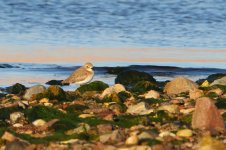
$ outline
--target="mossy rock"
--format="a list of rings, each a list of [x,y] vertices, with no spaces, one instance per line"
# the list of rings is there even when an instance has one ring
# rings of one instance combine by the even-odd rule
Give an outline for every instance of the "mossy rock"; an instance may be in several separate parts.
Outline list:
[[[198,83],[200,85],[206,80],[210,83],[212,83],[212,82],[225,76],[226,76],[226,74],[220,73],[215,73],[217,74],[212,74],[210,75],[205,79],[200,79],[195,82]]]
[[[66,93],[63,89],[58,86],[54,85],[51,85],[45,92],[41,93],[38,94],[33,97],[33,99],[35,99],[39,100],[43,98],[48,98],[50,100],[55,100],[55,99],[59,101],[68,101],[72,100],[69,94]]]
[[[152,90],[161,91],[159,87],[155,84],[149,81],[140,81],[136,83],[131,89],[131,90],[133,93],[142,94],[148,91]]]
[[[53,119],[58,119],[65,118],[66,116],[66,114],[57,109],[50,107],[39,105],[37,105],[32,108],[27,110],[25,113],[29,121],[32,122],[38,119],[42,119],[46,121],[49,121]]]
[[[21,95],[25,92],[26,88],[25,86],[19,83],[18,83],[14,84],[14,85],[7,88],[6,89],[7,92],[11,94],[21,94]]]
[[[149,81],[153,83],[156,83],[156,80],[149,74],[145,72],[141,72],[133,70],[127,70],[129,71],[125,71],[121,72],[117,77],[116,76],[115,83],[119,83],[125,86],[130,87],[134,85],[140,81]]]
[[[101,81],[95,81],[88,84],[82,85],[77,89],[77,90],[82,93],[86,92],[87,91],[99,91],[99,92],[104,90],[110,86],[105,83]]]

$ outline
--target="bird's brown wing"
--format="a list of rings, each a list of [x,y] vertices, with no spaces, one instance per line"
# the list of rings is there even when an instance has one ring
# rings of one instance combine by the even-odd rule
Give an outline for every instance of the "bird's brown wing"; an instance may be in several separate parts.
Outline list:
[[[90,72],[85,69],[86,68],[81,67],[80,68],[74,71],[68,78],[61,82],[64,83],[73,83],[81,81],[86,79],[87,77],[90,73]]]

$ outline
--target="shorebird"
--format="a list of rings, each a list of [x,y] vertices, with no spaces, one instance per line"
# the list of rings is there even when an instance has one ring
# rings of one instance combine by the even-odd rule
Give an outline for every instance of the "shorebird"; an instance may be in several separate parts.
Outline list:
[[[62,84],[73,83],[78,84],[80,85],[85,84],[91,81],[94,75],[94,71],[92,69],[93,67],[92,63],[86,63],[86,64],[76,70],[66,79],[62,81]]]

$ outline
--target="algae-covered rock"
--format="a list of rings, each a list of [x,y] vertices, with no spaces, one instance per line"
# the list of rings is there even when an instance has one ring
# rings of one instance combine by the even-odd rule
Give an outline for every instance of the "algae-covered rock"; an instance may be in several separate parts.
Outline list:
[[[53,100],[55,99],[59,101],[66,101],[70,100],[70,98],[66,92],[61,88],[60,87],[55,85],[51,85],[47,90],[42,93],[37,94],[34,96],[34,100],[35,99],[39,100],[43,98],[48,98],[49,100]]]
[[[194,82],[184,77],[178,77],[176,78],[170,82],[167,83],[164,88],[164,92],[165,92],[169,95],[179,94],[183,92],[188,92],[192,90],[198,89],[198,85]]]
[[[131,89],[131,91],[135,93],[142,94],[148,91],[153,90],[160,91],[160,88],[153,83],[154,82],[146,81],[140,81],[136,83]]]
[[[86,92],[87,91],[103,91],[110,86],[107,85],[107,84],[101,81],[94,81],[88,84],[82,85],[77,89],[77,90],[82,93]]]
[[[226,75],[221,78],[214,80],[210,85],[210,86],[217,85],[226,85]]]
[[[26,90],[26,91],[23,97],[28,100],[32,98],[32,96],[40,93],[43,93],[46,89],[44,86],[40,85],[36,85],[34,86],[33,86]]]
[[[48,121],[54,119],[63,118],[67,115],[66,114],[57,109],[50,107],[39,105],[38,105],[26,111],[26,113],[25,113],[28,118],[29,121],[32,122],[38,119],[42,119],[46,121]]]
[[[132,86],[136,84],[137,82],[142,81],[149,81],[153,83],[156,83],[156,81],[150,74],[143,72],[141,72],[133,70],[130,70],[122,72],[116,77],[115,82],[115,83],[119,83],[124,85],[125,86]]]
[[[7,92],[11,94],[23,94],[25,92],[26,88],[25,86],[19,83],[18,83],[14,84],[14,85],[7,88],[6,89]]]

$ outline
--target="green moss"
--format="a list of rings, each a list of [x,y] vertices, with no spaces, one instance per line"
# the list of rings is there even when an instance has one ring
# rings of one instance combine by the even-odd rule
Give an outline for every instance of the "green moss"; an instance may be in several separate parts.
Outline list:
[[[225,122],[226,120],[226,111],[222,116],[224,120]]]
[[[70,113],[72,113],[75,112],[73,113],[79,114],[83,112],[84,110],[89,108],[90,107],[78,104],[72,104],[74,105],[69,105],[68,108],[67,106],[65,110]]]
[[[68,101],[72,100],[69,94],[66,93],[63,89],[58,86],[54,85],[51,85],[45,92],[37,94],[38,95],[34,96],[34,100],[35,99],[39,100],[43,98],[48,98],[50,100],[67,101]]]
[[[132,87],[130,91],[137,94],[143,94],[148,91],[152,90],[161,91],[159,87],[158,87],[153,83],[149,81],[140,81],[138,82]]]
[[[23,111],[23,109],[19,107],[12,107],[8,108],[1,108],[0,111],[0,120],[10,119],[9,118],[10,114],[14,112],[21,111]]]
[[[6,89],[8,93],[15,94],[23,94],[25,92],[26,88],[25,86],[19,83],[18,83],[14,84],[14,85],[9,87]]]
[[[148,98],[150,99],[147,99],[141,100],[150,105],[156,104],[160,104],[167,101],[160,99]]]
[[[82,93],[86,92],[87,91],[102,91],[109,87],[107,84],[101,81],[95,81],[88,84],[82,85],[77,89],[77,90]]]
[[[61,112],[61,111],[54,108],[40,105],[36,105],[38,106],[34,106],[33,108],[26,111],[26,116],[27,116],[29,121],[31,122],[38,119],[42,119],[46,121],[48,121],[54,119],[64,118],[66,115],[65,113]]]
[[[188,124],[189,126],[192,122],[192,114],[187,114],[189,115],[186,115],[182,118],[180,119],[183,124]]]
[[[156,139],[152,139],[149,138],[145,139],[141,139],[139,142],[140,145],[147,145],[152,146],[157,144],[161,144],[161,141],[160,141]]]
[[[80,120],[76,121],[74,120],[76,119],[70,120],[72,119],[64,118],[66,119],[61,119],[55,123],[51,126],[51,129],[53,129],[58,132],[64,131],[72,129],[76,127],[79,121]]]
[[[207,96],[213,99],[219,96],[214,92],[210,92],[210,94],[209,92]]]
[[[131,94],[130,93],[125,91],[122,91],[117,94],[118,96],[121,100],[123,102],[127,99],[131,97]]]
[[[129,87],[133,86],[140,81],[148,81],[154,83],[156,83],[156,80],[149,74],[145,72],[141,72],[133,70],[128,70],[123,72],[122,72],[116,77],[115,82],[115,83],[119,83]]]
[[[222,109],[220,108],[225,109],[226,109],[226,98],[219,98],[220,99],[217,99],[215,104],[218,108]]]
[[[19,134],[12,131],[11,131],[13,134],[20,138],[30,142],[32,144],[46,144],[52,141],[66,141],[72,139],[77,139],[89,141],[95,140],[97,139],[97,135],[87,134],[89,133],[74,134],[70,135],[66,135],[62,132],[55,132],[53,135],[40,138],[36,138],[31,136],[27,134]]]
[[[144,125],[148,125],[150,122],[149,118],[147,117],[149,116],[144,116],[136,115],[138,116],[130,115],[119,115],[121,116],[117,116],[114,120],[115,120],[114,124],[120,127],[129,128],[132,126],[141,124]]]

